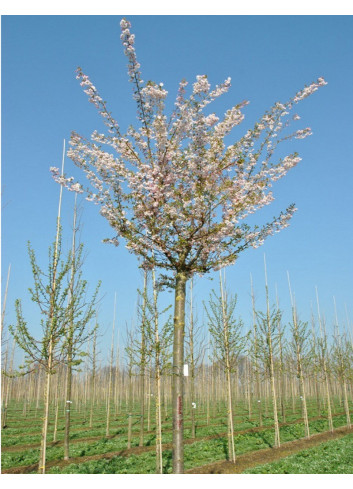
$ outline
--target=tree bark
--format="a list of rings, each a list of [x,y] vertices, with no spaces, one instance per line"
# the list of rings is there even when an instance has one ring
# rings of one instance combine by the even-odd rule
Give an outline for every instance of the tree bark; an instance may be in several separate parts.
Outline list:
[[[53,438],[53,442],[56,442],[57,438],[58,417],[59,411],[59,399],[58,390],[59,382],[59,378],[57,378],[56,384],[55,403],[55,418],[54,427]]]
[[[191,278],[190,287],[190,326],[189,330],[190,352],[190,383],[191,411],[191,438],[195,439],[196,435],[195,420],[195,410],[194,406],[195,400],[195,371],[194,348],[194,329],[193,306],[193,282]]]
[[[65,424],[64,447],[64,460],[69,460],[69,447],[70,427],[71,401],[72,379],[72,353],[70,348],[68,352],[67,361],[67,373],[66,382],[65,417]]]
[[[176,276],[175,297],[174,326],[173,361],[173,452],[173,473],[181,475],[184,471],[184,458],[183,435],[183,405],[184,383],[183,373],[184,355],[184,339],[185,317],[186,274],[182,272],[178,272]]]
[[[351,427],[351,420],[349,410],[348,398],[347,391],[347,386],[346,381],[347,380],[343,379],[343,385],[344,401],[344,405],[346,416],[347,421],[347,425],[350,429]]]
[[[128,372],[129,378],[129,386],[128,390],[129,394],[128,407],[128,443],[127,448],[129,449],[131,448],[132,432],[132,425],[133,397],[133,391],[132,376],[131,365]]]
[[[145,340],[146,316],[147,280],[147,271],[145,271],[144,276],[144,282],[143,305],[142,315],[141,336],[141,357],[140,370],[141,392],[141,396],[140,400],[141,406],[140,427],[140,431],[139,446],[143,446],[144,442],[145,404],[145,381],[146,359],[146,344],[145,346],[146,338]]]
[[[46,454],[47,438],[49,415],[50,389],[51,385],[52,356],[52,340],[50,340],[49,346],[48,369],[46,373],[46,380],[44,388],[44,409],[42,431],[41,440],[40,455],[39,462],[38,473],[45,474],[46,464]]]

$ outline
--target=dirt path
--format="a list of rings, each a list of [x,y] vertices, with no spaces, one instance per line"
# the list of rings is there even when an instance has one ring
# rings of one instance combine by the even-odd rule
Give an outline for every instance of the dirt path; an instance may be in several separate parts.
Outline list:
[[[187,473],[194,474],[239,474],[250,468],[260,465],[266,464],[283,458],[298,452],[315,446],[330,440],[337,439],[353,432],[353,428],[342,427],[330,432],[326,432],[313,435],[308,439],[302,439],[284,443],[280,448],[272,448],[255,451],[238,456],[235,464],[228,461],[222,461],[189,470]]]

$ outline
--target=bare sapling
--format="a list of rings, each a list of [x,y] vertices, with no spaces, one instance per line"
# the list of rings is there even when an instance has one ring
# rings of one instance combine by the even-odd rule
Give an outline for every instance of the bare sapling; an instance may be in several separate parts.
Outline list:
[[[284,358],[284,352],[285,344],[282,344],[285,342],[284,337],[284,329],[282,329],[281,319],[278,324],[279,353],[279,362],[280,388],[280,396],[281,410],[282,422],[285,423],[286,421],[286,409],[285,402],[286,398],[285,387],[285,374],[286,372]],[[277,290],[277,285],[276,288],[276,301],[277,309],[279,312],[279,302]]]
[[[153,300],[149,301],[146,293],[146,303],[150,313],[149,318],[146,322],[149,348],[149,354],[153,362],[155,382],[155,409],[156,431],[156,473],[163,473],[162,436],[161,394],[161,384],[162,374],[171,374],[171,366],[170,362],[171,358],[170,348],[172,344],[172,325],[171,318],[164,322],[160,330],[159,318],[170,309],[168,307],[159,313],[158,307],[158,286],[154,269],[152,269],[152,278]]]
[[[311,348],[311,368],[314,385],[317,410],[318,417],[321,415],[321,403],[320,382],[319,378],[320,374],[319,352],[316,333],[315,328],[315,320],[313,312],[312,303],[311,305],[311,342],[310,340]]]
[[[128,377],[127,398],[127,407],[128,429],[128,433],[127,448],[130,449],[131,448],[132,434],[133,403],[133,377],[134,373],[133,370],[136,363],[136,357],[135,359],[136,351],[136,331],[132,328],[127,331],[127,338],[125,350],[127,357],[127,373]]]
[[[77,242],[77,232],[79,228],[79,224],[77,220],[77,192],[75,195],[72,240],[71,253],[71,266],[69,283],[68,306],[68,318],[65,330],[65,339],[63,344],[63,348],[65,356],[66,370],[65,417],[64,454],[64,460],[69,460],[70,426],[72,400],[71,398],[72,382],[72,373],[73,369],[79,366],[87,354],[83,350],[84,345],[88,344],[94,333],[94,328],[90,332],[88,328],[89,323],[94,315],[97,296],[100,284],[99,283],[90,301],[87,301],[86,297],[88,285],[87,281],[82,278],[83,254],[83,244]]]
[[[6,355],[5,368],[2,372],[3,377],[2,384],[6,385],[4,394],[2,397],[2,427],[3,429],[7,427],[8,406],[11,393],[12,381],[14,374],[13,370],[14,358],[16,342],[14,338],[12,345],[10,356],[10,360],[8,370],[7,367],[7,359],[8,353],[6,350]],[[7,344],[7,351],[9,345]],[[6,378],[6,384],[4,381]]]
[[[119,330],[118,332],[117,338],[116,355],[115,368],[114,381],[115,379],[114,386],[114,395],[115,413],[115,417],[117,418],[119,411],[119,400],[121,392],[120,385],[119,387],[120,375],[120,355],[119,334]]]
[[[147,269],[144,272],[144,288],[142,308],[141,321],[140,331],[141,335],[140,362],[140,422],[140,431],[139,446],[143,446],[144,442],[144,436],[145,414],[145,378],[147,358],[146,353],[146,338],[145,340],[146,332],[146,310],[147,306],[146,302],[147,292]]]
[[[250,353],[253,358],[253,365],[255,377],[255,388],[257,407],[259,426],[262,427],[263,423],[262,407],[262,403],[260,385],[260,357],[258,340],[257,321],[256,314],[255,297],[253,287],[252,275],[250,274],[251,289],[252,307],[253,328],[251,337],[252,348],[250,349]]]
[[[138,326],[132,331],[128,332],[129,344],[126,350],[128,357],[128,362],[131,367],[128,368],[129,374],[129,432],[130,434],[132,419],[133,386],[132,379],[132,374],[133,366],[136,366],[138,370],[139,386],[140,421],[139,446],[143,446],[144,442],[145,410],[145,382],[146,366],[149,360],[149,355],[148,351],[149,347],[146,337],[148,300],[147,293],[147,270],[144,270],[143,291],[138,290],[137,312],[138,318]],[[128,444],[130,447],[130,440]]]
[[[150,358],[148,365],[148,384],[147,403],[147,432],[151,431],[151,398],[152,396],[151,385],[152,367],[151,360]]]
[[[243,324],[241,320],[235,318],[235,309],[237,300],[236,296],[232,296],[228,297],[228,293],[224,288],[224,280],[220,269],[220,294],[218,297],[214,290],[210,297],[208,305],[205,308],[208,319],[209,330],[212,338],[212,343],[214,356],[222,367],[226,376],[226,388],[228,420],[228,450],[229,460],[234,463],[236,458],[234,440],[233,408],[231,383],[232,375],[238,367],[239,356],[245,347],[246,338],[242,334]]]
[[[54,428],[53,435],[53,442],[56,442],[57,440],[58,416],[59,418],[59,382],[58,375],[56,375],[56,379],[55,398],[54,402],[55,412]]]
[[[309,334],[307,322],[303,322],[298,319],[297,310],[294,297],[293,298],[289,274],[287,271],[288,282],[292,311],[292,320],[290,324],[291,337],[291,345],[292,349],[295,353],[296,361],[296,371],[299,384],[300,399],[302,407],[302,412],[305,428],[305,437],[310,438],[310,433],[308,415],[307,409],[306,392],[304,378],[304,368],[310,363],[310,352],[308,349],[308,340]]]
[[[110,412],[111,404],[112,388],[112,384],[114,356],[114,350],[115,332],[116,310],[116,293],[115,291],[114,300],[114,309],[113,318],[112,331],[111,348],[110,353],[109,374],[108,387],[106,407],[106,435],[108,438],[110,431]]]
[[[44,404],[40,454],[38,472],[44,474],[46,465],[46,451],[49,416],[51,377],[55,372],[55,368],[62,361],[60,344],[67,319],[67,310],[64,305],[68,295],[68,288],[64,282],[69,272],[71,264],[71,255],[66,259],[60,262],[61,258],[61,227],[60,222],[61,216],[62,186],[60,190],[58,212],[56,226],[56,236],[54,244],[49,249],[49,258],[48,275],[44,274],[36,261],[34,250],[28,244],[28,248],[34,282],[34,288],[29,289],[32,301],[37,304],[43,317],[41,323],[43,335],[41,339],[37,341],[30,333],[22,313],[21,301],[17,300],[15,304],[17,320],[16,331],[13,327],[11,331],[17,343],[25,351],[27,367],[30,372],[34,364],[39,364],[43,369],[45,374],[43,398]],[[65,150],[65,142],[64,140],[62,162],[61,177],[63,177]]]
[[[332,410],[330,388],[329,381],[328,349],[326,332],[323,318],[321,317],[318,292],[317,287],[316,288],[317,309],[318,315],[318,319],[320,331],[320,337],[317,342],[318,344],[318,360],[320,365],[326,392],[327,412],[329,430],[333,432]]]
[[[5,359],[2,355],[1,362],[2,367],[1,374],[2,378],[1,385],[1,392],[2,414],[2,428],[6,427],[7,417],[7,410],[8,406],[9,392],[11,380],[13,361],[8,372],[7,368],[9,347],[9,343],[7,339],[5,340],[3,332],[4,331],[6,308],[7,299],[11,268],[11,264],[9,264],[6,283],[1,316],[1,352],[3,353],[5,349]],[[6,349],[3,347],[6,343]],[[15,341],[13,347],[14,349]]]
[[[40,364],[45,374],[43,399],[44,407],[39,468],[39,473],[45,474],[47,436],[48,428],[51,382],[51,377],[55,374],[57,366],[63,362],[62,340],[65,334],[65,327],[67,323],[67,308],[66,303],[68,295],[68,288],[65,282],[71,266],[71,254],[65,261],[59,262],[61,255],[61,233],[58,225],[58,234],[54,244],[49,251],[49,273],[45,275],[37,264],[34,250],[28,245],[34,280],[34,288],[29,289],[32,301],[39,305],[41,313],[45,317],[41,319],[42,333],[42,338],[37,340],[32,336],[28,328],[22,312],[21,300],[17,300],[15,304],[17,319],[16,329],[11,326],[11,331],[17,343],[24,351],[26,355],[26,368],[24,374],[32,370],[34,364]],[[48,277],[49,283],[45,283]]]
[[[343,403],[348,427],[351,428],[351,420],[349,407],[347,387],[350,370],[352,371],[353,359],[353,349],[345,334],[341,335],[340,330],[337,313],[336,302],[334,297],[335,323],[335,331],[333,345],[331,351],[332,363],[333,371],[338,381],[341,391],[343,399]]]
[[[94,331],[92,339],[92,344],[91,365],[90,388],[90,414],[89,427],[92,428],[93,424],[93,416],[95,400],[96,392],[96,388],[97,366],[97,332],[98,328],[97,313],[96,318]]]
[[[193,304],[193,278],[190,279],[190,306],[188,326],[186,330],[186,359],[189,369],[188,381],[189,391],[189,407],[191,414],[191,438],[195,439],[196,435],[196,426],[195,415],[197,410],[197,406],[195,394],[195,383],[196,369],[203,359],[205,352],[202,338],[200,338],[201,328],[197,326],[197,319],[195,315]]]
[[[269,295],[267,277],[267,270],[265,257],[264,256],[265,276],[266,306],[266,312],[257,311],[258,339],[258,353],[262,358],[262,362],[265,368],[265,372],[266,376],[269,381],[272,401],[273,412],[275,432],[275,446],[276,448],[280,447],[280,437],[278,416],[276,388],[275,365],[275,357],[277,356],[279,348],[279,331],[278,327],[281,320],[281,311],[276,307],[270,308]],[[267,409],[267,401],[264,408]]]
[[[161,385],[162,375],[170,372],[171,368],[170,359],[170,348],[172,340],[172,324],[170,318],[160,326],[159,318],[169,310],[170,306],[160,312],[158,309],[158,297],[160,285],[156,279],[155,269],[152,269],[152,298],[150,298],[148,291],[149,275],[146,269],[144,272],[144,282],[143,291],[138,291],[139,295],[142,299],[142,304],[139,300],[139,324],[138,331],[135,331],[135,337],[130,336],[129,359],[129,363],[135,364],[141,373],[141,363],[145,364],[151,363],[154,374],[154,388],[155,410],[156,434],[156,473],[163,473],[162,442],[162,398]],[[143,327],[143,336],[140,334]]]

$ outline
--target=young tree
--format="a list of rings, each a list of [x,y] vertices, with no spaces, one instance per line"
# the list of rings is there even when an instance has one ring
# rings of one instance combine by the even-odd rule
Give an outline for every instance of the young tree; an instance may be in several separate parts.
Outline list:
[[[127,448],[131,449],[132,431],[133,403],[133,371],[136,364],[136,331],[132,328],[129,330],[127,330],[127,345],[125,349],[127,360],[128,386],[127,392],[128,398],[128,435],[128,439]]]
[[[316,289],[316,295],[317,303],[318,319],[320,331],[320,337],[317,342],[318,349],[317,350],[317,360],[320,366],[321,372],[325,386],[327,405],[327,411],[329,430],[333,433],[332,405],[330,389],[329,380],[330,371],[329,360],[329,350],[327,342],[327,337],[325,325],[324,320],[321,316],[320,309],[318,293],[317,286]]]
[[[266,312],[257,311],[256,314],[257,318],[258,332],[257,340],[258,344],[258,354],[264,366],[265,376],[269,379],[270,383],[273,411],[275,431],[275,448],[280,447],[280,437],[278,417],[275,372],[275,358],[278,352],[280,335],[279,326],[281,320],[282,314],[277,306],[270,308],[269,296],[267,278],[267,273],[266,260],[265,262],[265,279],[266,301]]]
[[[97,319],[97,313],[96,318],[94,331],[92,341],[92,352],[90,356],[91,367],[90,386],[90,416],[89,427],[92,428],[93,424],[93,412],[96,392],[96,388],[97,366],[97,331],[99,326]]]
[[[285,364],[283,352],[285,347],[284,334],[284,329],[282,330],[281,320],[278,324],[279,342],[279,360],[278,358],[280,377],[280,396],[281,410],[282,420],[284,424],[286,421],[285,397]],[[277,286],[276,287],[276,301],[277,309],[279,312],[279,301],[278,297]]]
[[[171,323],[170,318],[164,323],[161,329],[159,327],[159,317],[169,309],[169,306],[161,312],[158,311],[158,296],[159,292],[154,269],[152,269],[152,284],[153,294],[152,299],[149,295],[148,286],[148,271],[144,269],[144,280],[143,291],[138,290],[139,298],[143,299],[138,304],[138,315],[139,319],[138,328],[129,334],[129,344],[126,350],[128,357],[129,369],[132,373],[132,365],[136,365],[141,377],[147,363],[151,360],[154,368],[155,388],[155,408],[156,430],[156,473],[162,473],[162,445],[161,422],[161,378],[163,373],[170,367],[169,356],[169,347],[171,343]],[[140,424],[140,447],[143,443],[142,430]],[[139,402],[144,403],[144,389],[141,389],[142,398]],[[141,417],[144,411],[141,408]]]
[[[141,334],[141,346],[140,353],[141,351],[140,362],[140,373],[141,391],[140,402],[141,406],[140,425],[140,433],[139,446],[143,446],[144,442],[145,408],[145,379],[147,359],[146,354],[146,312],[147,304],[146,306],[147,284],[147,269],[144,272],[144,288],[142,309],[140,330]]]
[[[57,367],[63,360],[62,340],[64,336],[68,318],[67,300],[69,292],[69,288],[67,284],[67,279],[72,262],[70,253],[67,259],[61,262],[61,232],[58,224],[58,234],[55,242],[49,250],[49,271],[46,275],[37,264],[34,250],[28,245],[34,281],[34,287],[29,289],[32,301],[38,305],[42,316],[41,322],[42,330],[42,337],[37,341],[31,334],[23,315],[21,302],[18,298],[15,303],[17,319],[16,329],[11,325],[10,330],[19,346],[23,349],[26,355],[27,370],[31,371],[34,364],[39,364],[45,373],[44,396],[44,409],[39,466],[39,473],[45,473],[47,435],[48,427],[51,377],[55,372]]]
[[[348,399],[347,386],[349,371],[353,363],[353,349],[346,336],[347,335],[341,335],[339,327],[335,298],[334,297],[335,321],[335,330],[334,341],[331,349],[332,365],[334,373],[340,385],[343,396],[343,401],[347,422],[347,426],[351,429],[351,422]]]
[[[319,349],[318,342],[315,329],[315,320],[313,312],[313,307],[311,302],[311,337],[310,344],[312,360],[311,370],[312,368],[312,375],[314,383],[316,400],[317,410],[318,415],[321,416],[321,405],[320,386],[320,382],[319,378],[321,374],[321,368],[319,360]]]
[[[186,97],[186,80],[180,83],[175,109],[169,119],[164,112],[164,103],[167,93],[162,84],[142,80],[134,46],[135,37],[130,31],[130,23],[124,19],[120,23],[122,31],[121,37],[129,63],[128,73],[134,88],[134,98],[137,103],[140,128],[136,130],[130,126],[125,136],[90,79],[78,67],[77,76],[89,97],[100,113],[109,132],[107,136],[95,130],[90,141],[72,132],[69,156],[86,174],[91,185],[84,189],[81,184],[60,176],[58,169],[52,168],[54,179],[71,190],[87,191],[87,199],[100,204],[102,214],[115,230],[116,236],[106,241],[118,244],[118,237],[124,238],[130,251],[143,258],[150,267],[158,267],[170,273],[164,280],[175,288],[173,404],[173,473],[183,473],[183,374],[184,352],[185,292],[186,281],[195,273],[203,274],[235,262],[240,252],[261,245],[266,237],[287,226],[295,210],[294,204],[290,206],[276,218],[262,226],[251,227],[242,221],[250,214],[270,203],[274,198],[270,189],[273,182],[281,178],[301,160],[296,152],[274,162],[272,157],[278,144],[292,138],[302,139],[311,134],[310,127],[285,134],[290,122],[289,114],[295,105],[326,83],[322,77],[300,91],[286,103],[275,103],[252,129],[248,130],[237,142],[226,147],[224,139],[244,118],[241,110],[248,102],[241,102],[227,111],[221,120],[214,114],[204,114],[204,109],[215,99],[229,90],[230,78],[212,90],[206,75],[198,75],[190,96]],[[101,146],[106,145],[115,151],[115,156]]]
[[[106,436],[109,437],[110,423],[110,408],[112,388],[113,367],[114,355],[114,345],[115,331],[116,309],[116,293],[115,291],[114,302],[114,310],[112,330],[111,349],[110,353],[109,374],[108,387],[106,411]]]
[[[1,424],[2,428],[6,428],[7,426],[8,403],[9,403],[11,387],[12,387],[13,369],[14,358],[16,342],[14,338],[10,355],[10,362],[8,367],[7,364],[8,358],[8,354],[9,342],[7,345],[5,357],[4,368],[2,371],[2,386],[3,390],[2,395],[2,409]],[[6,382],[4,381],[6,377]]]
[[[195,317],[193,305],[193,280],[191,277],[190,284],[190,307],[188,327],[187,327],[185,340],[186,346],[186,360],[190,366],[188,383],[190,387],[190,400],[189,400],[191,407],[191,438],[195,439],[196,435],[195,410],[196,412],[195,385],[196,369],[203,359],[205,353],[205,349],[202,337],[200,339],[201,327],[197,325],[197,318]]]
[[[253,327],[252,334],[250,337],[250,341],[251,345],[249,350],[250,354],[253,358],[253,365],[255,376],[255,389],[258,409],[259,425],[261,428],[263,423],[261,395],[260,386],[260,357],[259,352],[258,331],[256,310],[255,303],[255,297],[253,287],[253,283],[252,276],[250,273],[251,291],[252,307]]]
[[[212,335],[214,356],[223,368],[226,375],[227,386],[228,422],[228,447],[229,459],[235,463],[234,429],[233,424],[233,409],[231,383],[231,375],[238,367],[238,362],[239,356],[244,349],[246,339],[241,332],[243,325],[242,321],[235,318],[234,313],[237,299],[236,296],[228,298],[228,295],[224,288],[222,276],[220,269],[220,294],[219,298],[214,291],[209,300],[209,311],[206,306],[206,311],[209,323],[209,330]]]
[[[308,365],[310,351],[308,351],[308,344],[307,340],[309,335],[308,328],[308,323],[299,320],[295,303],[291,288],[289,274],[287,271],[289,289],[292,309],[292,321],[290,324],[290,330],[292,335],[291,344],[292,349],[295,353],[296,361],[296,370],[299,383],[300,397],[302,405],[302,410],[304,421],[306,438],[310,438],[310,433],[307,409],[305,384],[304,381],[304,366]]]
[[[163,473],[162,440],[161,401],[161,379],[163,374],[170,373],[171,367],[171,358],[170,349],[173,334],[172,327],[172,322],[170,317],[164,322],[161,329],[159,325],[159,317],[168,311],[169,307],[160,312],[158,310],[158,296],[159,292],[154,268],[152,270],[152,281],[153,297],[151,301],[147,294],[147,279],[146,282],[146,287],[144,291],[144,303],[148,309],[145,312],[145,329],[147,345],[148,345],[147,356],[152,359],[154,368],[155,386],[155,409],[156,431],[156,473]]]
[[[73,227],[71,257],[71,265],[69,285],[67,323],[65,329],[65,337],[63,345],[64,354],[66,358],[66,395],[65,424],[64,447],[64,459],[69,460],[70,419],[71,409],[72,370],[82,362],[82,358],[85,354],[82,349],[95,333],[95,328],[88,332],[88,325],[95,312],[95,305],[100,283],[98,285],[91,299],[88,302],[85,297],[87,290],[87,281],[82,279],[83,251],[83,244],[76,246],[77,220],[76,193],[75,199]]]

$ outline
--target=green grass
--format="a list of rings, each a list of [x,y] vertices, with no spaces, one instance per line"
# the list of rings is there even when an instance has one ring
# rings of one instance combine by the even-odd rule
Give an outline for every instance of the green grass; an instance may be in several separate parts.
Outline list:
[[[227,437],[197,442],[185,446],[185,463],[187,468],[199,466],[210,462],[227,458]],[[70,445],[70,457],[78,457],[102,454],[127,449],[127,438],[125,434],[120,434],[112,439],[101,438],[100,440],[88,442],[82,441]],[[274,447],[274,429],[264,427],[262,431],[239,434],[234,437],[237,454],[242,454],[253,450]],[[38,461],[39,455],[39,448],[24,451],[8,452],[2,452],[2,468],[5,469],[17,466],[34,464]],[[303,423],[280,427],[281,442],[291,441],[305,436]],[[63,459],[63,446],[47,447],[47,461]],[[327,431],[327,420],[319,419],[309,423],[312,434]],[[141,460],[137,465],[136,470],[143,467],[146,472],[135,472],[138,473],[153,473],[149,463],[145,466]],[[334,427],[345,425],[345,416],[334,417]],[[152,445],[156,442],[154,435],[145,435],[145,445]],[[163,443],[171,442],[172,434],[168,432],[163,435]],[[139,441],[138,435],[132,438],[132,446],[137,446]],[[121,461],[118,465],[124,467],[125,461]],[[188,467],[188,459],[193,463]],[[187,459],[187,453],[191,454]]]
[[[353,434],[349,434],[337,440],[326,442],[316,447],[302,451],[294,455],[289,456],[273,463],[258,466],[243,472],[249,474],[353,474]]]
[[[110,434],[115,437],[110,439],[105,438],[105,408],[98,406],[94,412],[93,427],[89,428],[87,410],[72,410],[71,440],[76,440],[70,446],[70,456],[75,457],[102,455],[111,452],[116,452],[127,448],[127,417],[125,411],[120,411],[119,416],[112,414]],[[37,463],[39,457],[40,421],[41,409],[38,409],[38,417],[35,417],[35,409],[28,409],[27,418],[23,419],[22,410],[13,405],[9,410],[8,427],[2,431],[2,444],[4,448],[14,446],[20,450],[13,452],[2,452],[2,468],[4,469]],[[54,467],[52,471],[56,473],[155,473],[155,450],[143,454],[126,457],[115,457],[111,460],[103,459],[70,465],[63,468]],[[185,445],[185,470],[227,458],[227,436],[200,441]],[[234,435],[237,455],[255,450],[272,447],[274,443],[273,419],[271,415],[271,407],[268,403],[268,417],[263,416],[263,429],[258,432]],[[211,414],[210,425],[206,425],[205,413],[201,410],[197,413],[196,436],[201,437],[218,435],[227,431],[225,408],[221,403]],[[235,407],[235,432],[259,426],[255,408],[250,421],[244,405],[237,403]],[[304,424],[298,423],[290,426],[280,427],[281,442],[285,442],[304,437]],[[172,437],[170,409],[168,419],[163,415],[162,443],[171,443]],[[63,459],[63,446],[47,446],[47,462]],[[328,425],[326,418],[310,422],[311,434],[327,431]],[[139,442],[139,414],[133,417],[133,431],[132,446],[137,446]],[[163,451],[165,473],[171,472],[171,450]],[[286,421],[290,422],[300,418],[300,411],[293,412],[291,406],[287,405]],[[57,436],[57,440],[62,441],[64,434],[64,418],[60,411]],[[145,433],[144,446],[151,446],[155,445],[155,433]],[[185,414],[185,440],[191,436],[189,412]],[[345,416],[336,416],[334,420],[334,428],[345,424]],[[50,417],[48,444],[52,441],[54,415]],[[39,444],[33,449],[21,449],[22,444]],[[312,416],[317,416],[315,406],[308,408]],[[85,441],[84,437],[101,437],[97,440]],[[151,430],[155,429],[152,416]],[[135,406],[136,414],[139,406]]]
[[[77,464],[71,464],[63,468],[57,467],[52,467],[47,473],[53,473],[74,474],[78,473],[99,474],[155,474],[156,460],[155,452],[151,451],[140,455],[132,455],[128,457],[115,457],[109,460],[106,459],[94,460]],[[224,459],[227,453],[227,444],[225,439],[218,439],[202,442],[197,442],[191,445],[186,445],[184,450],[185,470],[205,464]],[[163,450],[163,473],[172,473],[172,454],[171,450]]]

